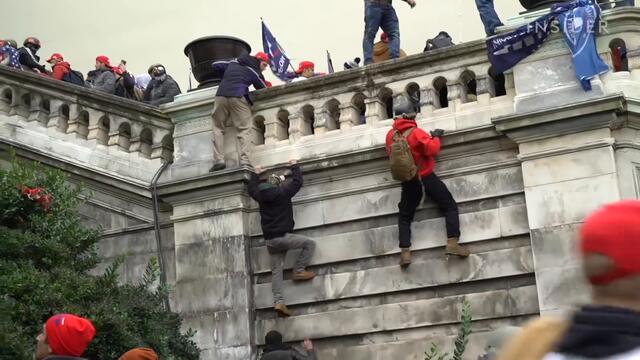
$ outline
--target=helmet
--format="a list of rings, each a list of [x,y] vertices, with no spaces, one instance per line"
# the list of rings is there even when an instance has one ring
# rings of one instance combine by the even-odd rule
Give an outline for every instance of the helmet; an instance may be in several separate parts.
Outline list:
[[[415,99],[408,97],[404,95],[399,95],[394,100],[394,105],[393,109],[394,113],[394,116],[399,117],[415,118],[417,111],[418,107],[415,101]]]
[[[41,47],[41,43],[37,38],[33,37],[30,37],[26,38],[23,44],[24,46],[31,45],[38,49]]]
[[[269,57],[266,53],[262,52],[259,52],[254,55],[254,57],[257,59],[264,62],[269,62]]]
[[[13,48],[17,48],[17,43],[16,41],[11,39],[6,39],[8,40],[4,40],[6,46],[7,44],[9,45],[13,47]]]
[[[165,67],[162,64],[156,63],[157,64],[152,64],[148,69],[148,74],[151,76],[159,76],[167,72],[166,71]],[[161,72],[163,73],[158,73]],[[156,73],[155,75],[153,74]]]
[[[268,182],[271,184],[275,186],[279,186],[281,183],[285,181],[285,176],[280,174],[273,174],[269,177]]]

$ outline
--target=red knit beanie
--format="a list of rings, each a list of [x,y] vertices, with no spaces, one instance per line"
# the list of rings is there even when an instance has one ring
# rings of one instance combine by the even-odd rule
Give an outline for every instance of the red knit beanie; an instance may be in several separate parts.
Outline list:
[[[47,321],[45,327],[48,344],[52,351],[53,355],[68,356],[81,356],[85,351],[92,340],[96,332],[94,327],[91,321],[71,314],[60,314],[52,317]]]
[[[611,270],[603,275],[591,276],[588,280],[595,285],[605,285],[622,278],[635,275],[640,275],[640,201],[634,200],[627,200],[607,205],[592,213],[585,221],[581,230],[580,249],[584,255],[593,254],[598,254],[608,257],[614,264]]]

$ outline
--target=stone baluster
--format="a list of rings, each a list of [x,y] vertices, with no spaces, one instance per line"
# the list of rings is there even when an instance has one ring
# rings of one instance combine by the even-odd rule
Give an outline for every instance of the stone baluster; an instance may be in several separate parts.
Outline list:
[[[329,110],[324,107],[315,110],[314,116],[315,120],[313,125],[314,127],[314,134],[323,134],[327,132],[332,122],[334,122],[330,115]],[[332,127],[335,129],[335,126]]]
[[[73,134],[75,133],[77,137],[81,137],[86,138],[88,134],[88,129],[86,125],[82,123],[81,115],[82,109],[79,105],[75,104],[69,104],[69,119],[67,128],[66,133],[69,134]]]
[[[366,122],[372,126],[374,126],[380,121],[387,119],[386,105],[378,96],[365,99],[366,113]]]
[[[270,117],[265,119],[265,145],[272,144],[276,143],[279,139],[278,134],[280,129],[279,128],[283,127],[278,119],[274,116],[275,117]]]
[[[108,145],[110,134],[110,127],[111,129],[110,119],[102,112],[90,108],[86,110],[89,112],[90,119],[89,123],[87,139],[90,140],[96,140],[98,144]],[[106,122],[102,121],[106,119]]]
[[[491,97],[495,96],[495,88],[491,84],[491,80],[488,75],[484,75],[476,77],[476,94],[478,103],[484,103],[488,104]]]
[[[422,115],[431,114],[435,110],[437,102],[438,95],[435,89],[431,88],[422,88],[420,91],[420,110]]]
[[[296,112],[289,116],[289,126],[288,130],[289,134],[289,139],[294,143],[298,141],[304,134],[303,128],[305,125],[304,123],[305,121],[300,111],[296,111]]]
[[[456,83],[447,84],[447,99],[449,103],[449,108],[455,109],[455,105],[462,102],[461,98],[462,96],[462,86],[463,85],[458,82]]]
[[[58,99],[50,99],[50,109],[48,121],[47,128],[57,129],[62,132],[66,133],[68,124],[68,120],[67,115],[62,113],[64,102]]]
[[[351,103],[339,104],[340,114],[339,120],[341,129],[348,129],[354,126],[361,124],[362,122],[360,118],[360,109],[355,105]]]
[[[12,89],[9,87],[4,87],[0,89],[0,113],[9,114],[9,112],[12,106],[12,99],[13,101],[14,97],[12,94]]]
[[[42,117],[43,113],[42,109],[42,105],[43,99],[41,95],[37,94],[31,94],[31,98],[28,110],[29,114],[27,118],[27,122],[37,121],[41,123],[45,124],[49,121],[45,121]]]

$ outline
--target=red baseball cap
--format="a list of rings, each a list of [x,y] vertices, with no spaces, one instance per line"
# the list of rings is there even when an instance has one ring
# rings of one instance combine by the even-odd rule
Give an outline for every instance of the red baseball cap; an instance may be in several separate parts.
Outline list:
[[[50,63],[54,60],[64,60],[62,54],[58,53],[55,53],[50,56],[50,57],[46,62]]]
[[[112,67],[107,56],[101,55],[96,57],[96,61],[97,61],[104,64],[108,67]]]
[[[300,73],[302,73],[304,70],[309,69],[314,69],[315,67],[314,63],[310,61],[302,61],[299,65],[299,67],[297,71],[295,72]]]
[[[48,344],[52,351],[53,355],[66,356],[73,356],[77,357],[82,355],[85,351],[94,337],[96,332],[95,328],[90,320],[70,314],[59,314],[48,319],[45,325],[47,340]]]
[[[269,63],[269,57],[266,53],[262,52],[258,52],[253,56],[256,58],[260,60],[261,61]]]
[[[581,229],[580,238],[580,250],[584,255],[597,254],[610,258],[614,264],[613,268],[607,273],[602,275],[592,276],[588,280],[595,285],[605,285],[622,278],[636,275],[640,276],[640,200],[626,200],[604,206],[587,217]]]

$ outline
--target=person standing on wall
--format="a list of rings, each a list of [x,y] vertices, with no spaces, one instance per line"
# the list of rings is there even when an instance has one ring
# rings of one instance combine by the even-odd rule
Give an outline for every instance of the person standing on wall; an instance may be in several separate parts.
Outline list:
[[[379,28],[388,35],[389,41],[390,55],[392,59],[400,58],[400,40],[399,21],[391,0],[365,0],[365,27],[363,41],[364,64],[366,65],[374,63],[373,55],[374,51],[374,41]],[[417,5],[415,0],[402,0],[413,8]]]
[[[294,249],[302,249],[294,265],[293,281],[306,281],[315,278],[315,273],[306,269],[315,250],[315,241],[305,236],[293,233],[294,226],[293,209],[291,199],[299,191],[303,184],[302,172],[296,160],[289,160],[292,176],[291,180],[286,180],[284,175],[272,174],[266,182],[261,183],[259,175],[264,171],[260,166],[256,166],[249,183],[248,190],[251,197],[258,202],[260,210],[261,225],[267,248],[271,258],[272,276],[272,288],[274,300],[274,307],[280,316],[290,316],[291,314],[284,302],[284,297],[282,292],[284,263],[287,252]]]
[[[476,6],[485,30],[486,36],[489,37],[495,35],[497,27],[504,25],[496,12],[494,4],[494,0],[476,0]]]
[[[269,67],[269,56],[263,52],[259,52],[254,56],[245,54],[232,61],[219,61],[212,64],[214,70],[222,79],[217,91],[212,115],[213,125],[213,153],[214,163],[210,172],[226,169],[224,154],[224,133],[227,121],[230,120],[237,131],[237,139],[239,147],[240,165],[250,165],[249,153],[251,140],[252,118],[252,102],[249,95],[249,86],[253,85],[256,90],[272,86],[261,73]]]
[[[411,224],[414,218],[415,212],[423,197],[422,188],[427,196],[434,201],[443,212],[445,217],[447,236],[446,254],[466,257],[470,254],[469,249],[458,244],[460,235],[458,206],[447,187],[433,171],[435,166],[435,158],[440,151],[441,143],[440,137],[445,133],[443,129],[435,129],[429,134],[417,127],[416,118],[416,105],[406,98],[404,102],[399,102],[394,108],[395,117],[393,127],[386,136],[386,148],[390,158],[391,171],[394,179],[402,181],[402,191],[399,205],[399,214],[398,224],[399,232],[399,246],[401,250],[401,258],[400,265],[405,268],[411,264]]]

